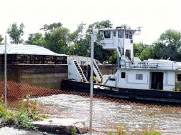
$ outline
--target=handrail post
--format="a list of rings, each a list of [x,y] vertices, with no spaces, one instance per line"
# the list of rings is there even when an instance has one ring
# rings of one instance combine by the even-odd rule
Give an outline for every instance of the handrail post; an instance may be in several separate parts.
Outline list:
[[[91,38],[91,72],[90,87],[90,135],[92,135],[92,120],[93,120],[92,116],[93,104],[93,65],[94,51],[94,38],[92,33]]]
[[[5,94],[5,116],[7,119],[7,36],[5,36],[5,53],[4,66],[4,74],[5,80],[4,80]]]
[[[93,118],[92,114],[93,110],[92,112],[93,108],[93,64],[94,60],[93,62],[94,58],[94,42],[98,41],[97,40],[98,29],[97,31],[97,29],[93,29],[93,34],[91,34],[91,72],[90,87],[90,135],[92,135],[92,122]]]

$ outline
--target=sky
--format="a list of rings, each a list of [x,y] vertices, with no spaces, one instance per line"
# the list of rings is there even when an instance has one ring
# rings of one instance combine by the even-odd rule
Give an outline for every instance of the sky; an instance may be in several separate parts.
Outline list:
[[[8,28],[13,23],[17,23],[18,26],[23,22],[25,26],[23,39],[27,40],[29,34],[32,33],[41,32],[39,29],[45,24],[50,24],[56,22],[60,22],[64,25],[62,26],[68,28],[72,32],[76,29],[78,24],[82,23],[86,23],[86,26],[95,22],[109,19],[113,25],[113,27],[119,26],[123,24],[129,25],[132,29],[136,29],[137,27],[141,27],[141,35],[136,35],[134,39],[136,43],[152,44],[153,42],[158,40],[159,36],[164,32],[169,29],[173,29],[181,31],[181,0],[5,0],[1,1],[0,8],[1,16],[0,31],[0,35],[4,36],[9,34],[6,33]],[[10,42],[10,38],[8,36],[7,42]]]

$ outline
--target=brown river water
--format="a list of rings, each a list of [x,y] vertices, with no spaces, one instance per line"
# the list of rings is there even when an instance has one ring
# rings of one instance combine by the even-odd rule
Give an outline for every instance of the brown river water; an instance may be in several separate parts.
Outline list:
[[[93,128],[94,134],[101,134],[99,135],[107,134],[108,131],[116,132],[121,123],[124,129],[128,134],[136,130],[140,130],[147,129],[158,131],[163,133],[161,134],[181,134],[181,106],[159,105],[147,104],[131,102],[123,100],[114,99],[93,98]],[[65,118],[71,118],[80,119],[84,120],[86,125],[89,127],[90,113],[90,99],[89,97],[70,94],[58,94],[60,95],[55,95],[44,97],[34,98],[30,100],[37,100],[39,106],[52,112],[50,116],[52,117]]]

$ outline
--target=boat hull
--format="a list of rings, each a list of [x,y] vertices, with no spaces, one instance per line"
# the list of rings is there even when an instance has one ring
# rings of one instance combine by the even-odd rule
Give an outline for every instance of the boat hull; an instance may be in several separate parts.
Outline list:
[[[140,100],[165,102],[173,103],[177,103],[181,104],[181,92],[175,91],[165,91],[161,90],[143,89],[124,88],[122,88],[109,86],[103,85],[94,84],[94,95],[110,97],[117,98],[125,99]],[[89,94],[90,92],[90,83],[76,82],[77,81],[67,80],[63,80],[61,87],[62,90],[64,90],[77,93],[82,93]]]

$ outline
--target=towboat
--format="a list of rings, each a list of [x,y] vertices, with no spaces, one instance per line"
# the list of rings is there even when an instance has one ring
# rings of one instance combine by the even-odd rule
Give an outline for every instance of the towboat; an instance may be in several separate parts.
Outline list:
[[[138,58],[134,57],[133,48],[133,36],[136,34],[140,34],[141,30],[139,29],[132,29],[121,27],[117,27],[115,28],[108,28],[96,30],[93,30],[93,41],[97,42],[97,39],[96,39],[98,31],[103,32],[103,40],[99,41],[103,48],[104,49],[112,50],[116,50],[118,55],[118,61],[116,70],[115,74],[107,75],[102,75],[98,65],[94,59],[93,66],[94,75],[97,80],[97,85],[95,82],[94,89],[94,94],[109,96],[114,97],[130,98],[148,100],[152,100],[168,102],[174,102],[181,103],[181,62],[179,62],[168,60],[162,60],[150,59],[142,61]],[[76,91],[74,92],[81,91],[89,94],[90,87],[89,86],[90,75],[85,75],[85,69],[81,68],[81,65],[90,65],[90,58],[85,60],[86,59],[74,58],[72,57],[68,59],[69,70],[68,71],[68,76],[69,80],[65,80],[63,88],[67,90]],[[90,66],[87,67],[90,69]]]

